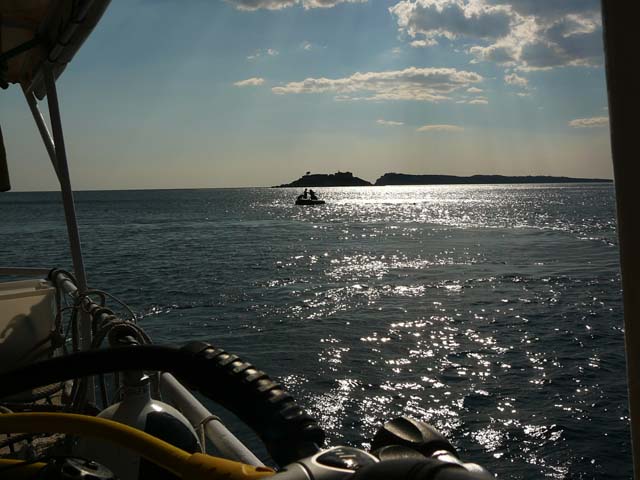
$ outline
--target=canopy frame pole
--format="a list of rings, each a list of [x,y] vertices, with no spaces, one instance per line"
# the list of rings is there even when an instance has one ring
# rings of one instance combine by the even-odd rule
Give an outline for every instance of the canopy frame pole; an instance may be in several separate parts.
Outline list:
[[[217,416],[213,415],[171,374],[164,372],[160,378],[163,397],[168,397],[173,405],[180,410],[196,429],[202,429],[207,437],[224,457],[256,466],[265,466],[262,462],[238,439],[231,433]],[[205,441],[201,446],[205,447]]]
[[[42,139],[59,181],[60,183],[60,175],[54,142],[38,106],[37,101],[33,93],[28,91],[23,87],[23,91],[24,95]]]
[[[638,99],[636,67],[637,63],[636,43],[632,41],[636,21],[640,12],[637,2],[622,2],[618,0],[602,0],[604,48],[609,109],[611,144],[617,204],[617,222],[621,264],[628,391],[629,411],[635,480],[640,480],[640,257],[637,253],[637,247],[640,242],[640,222],[637,217],[638,181],[640,177],[637,160],[637,111]]]
[[[80,294],[87,292],[87,282],[76,214],[73,193],[71,185],[60,112],[54,73],[50,64],[43,66],[44,80],[53,136],[53,144],[56,169],[60,183],[67,228],[75,276]],[[86,350],[90,349],[92,339],[91,320],[87,313],[81,310],[80,335],[80,344],[82,349]],[[34,115],[46,146],[51,140],[41,115]],[[92,401],[95,393],[93,388],[89,388],[89,397]],[[39,116],[44,129],[40,128]],[[29,98],[29,94],[26,99],[29,103]],[[32,103],[36,100],[32,98]]]

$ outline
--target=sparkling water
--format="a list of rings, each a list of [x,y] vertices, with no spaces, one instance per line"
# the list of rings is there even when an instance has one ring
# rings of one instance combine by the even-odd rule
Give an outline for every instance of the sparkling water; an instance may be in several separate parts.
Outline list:
[[[338,188],[317,189],[326,206],[294,206],[298,191],[287,189],[231,189],[151,191],[80,192],[76,196],[89,283],[125,299],[141,318],[140,322],[157,343],[182,344],[191,340],[205,340],[242,356],[282,381],[328,432],[328,443],[366,446],[383,421],[405,414],[431,422],[453,442],[465,459],[482,464],[501,478],[631,478],[631,467],[624,356],[621,292],[613,191],[612,184],[453,186]],[[58,193],[14,193],[0,195],[0,265],[71,268],[63,216]]]

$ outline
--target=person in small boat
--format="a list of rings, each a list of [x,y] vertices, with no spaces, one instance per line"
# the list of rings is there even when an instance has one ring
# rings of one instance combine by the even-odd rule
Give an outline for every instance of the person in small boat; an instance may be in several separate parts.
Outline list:
[[[310,199],[313,200],[318,200],[318,199],[314,191],[312,190],[309,191]]]
[[[305,188],[304,192],[297,197],[297,200],[301,200],[309,198],[308,197],[308,190]]]

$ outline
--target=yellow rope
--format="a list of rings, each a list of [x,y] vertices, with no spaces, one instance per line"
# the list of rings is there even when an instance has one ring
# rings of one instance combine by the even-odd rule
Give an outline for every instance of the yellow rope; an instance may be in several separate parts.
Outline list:
[[[256,467],[199,453],[191,454],[146,433],[121,423],[96,417],[62,413],[16,413],[16,414],[0,414],[0,434],[17,433],[60,433],[100,438],[128,448],[150,461],[186,480],[214,480],[218,479],[239,480],[255,479],[274,474],[273,470],[263,467]]]

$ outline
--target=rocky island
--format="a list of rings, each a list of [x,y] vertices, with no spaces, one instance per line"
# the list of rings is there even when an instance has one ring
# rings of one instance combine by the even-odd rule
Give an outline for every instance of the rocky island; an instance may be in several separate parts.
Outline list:
[[[426,174],[422,175],[395,173],[386,173],[376,180],[375,184],[355,176],[350,172],[337,172],[333,174],[313,174],[309,173],[290,183],[280,185],[273,188],[302,187],[312,187],[370,186],[407,185],[434,185],[487,184],[539,184],[562,183],[611,183],[612,179],[586,178],[579,178],[559,176],[543,176],[539,175],[527,176],[481,175],[463,176]]]
[[[375,186],[396,185],[428,185],[451,184],[521,184],[544,183],[584,183],[613,182],[609,179],[577,178],[558,176],[514,176],[492,175],[457,176],[451,175],[416,175],[396,173],[387,173],[376,180]]]
[[[370,182],[354,176],[351,172],[337,172],[333,174],[312,174],[308,173],[297,180],[290,183],[277,186],[276,188],[297,187],[325,187],[348,186],[372,186]]]

